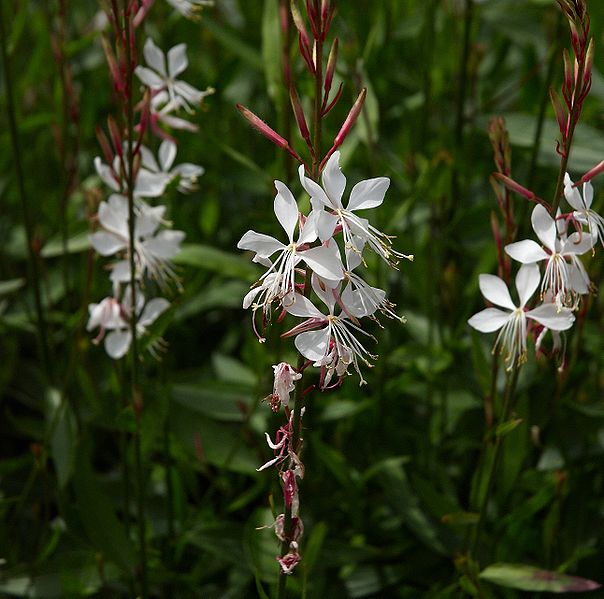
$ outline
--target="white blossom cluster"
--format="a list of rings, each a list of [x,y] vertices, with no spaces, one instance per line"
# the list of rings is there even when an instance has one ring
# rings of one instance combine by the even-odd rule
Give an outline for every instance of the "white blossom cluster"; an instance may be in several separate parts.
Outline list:
[[[308,215],[301,214],[294,196],[284,183],[275,181],[277,192],[274,202],[274,212],[286,234],[285,242],[251,230],[245,233],[238,244],[238,248],[254,252],[253,260],[265,266],[267,270],[244,298],[243,307],[253,309],[252,319],[260,341],[264,340],[257,329],[255,314],[260,310],[264,325],[270,320],[273,305],[303,321],[283,335],[295,337],[295,346],[302,355],[320,370],[320,387],[324,389],[332,384],[338,384],[352,367],[359,375],[361,384],[365,383],[360,365],[370,366],[375,357],[367,349],[361,339],[372,338],[362,327],[361,320],[365,317],[375,318],[378,312],[400,321],[384,291],[366,283],[359,273],[359,267],[365,264],[364,251],[372,251],[390,265],[395,266],[400,258],[414,258],[395,251],[391,245],[391,238],[378,230],[356,212],[381,206],[390,183],[389,178],[381,177],[358,182],[352,189],[346,207],[342,203],[347,181],[339,166],[340,153],[335,151],[327,162],[322,175],[322,186],[307,177],[303,165],[299,170],[300,183],[310,197],[312,209]],[[285,393],[278,393],[277,388],[290,386],[275,383],[275,391],[281,403],[286,404]]]
[[[109,165],[98,156],[94,161],[96,172],[111,192],[108,198],[100,203],[97,215],[98,229],[90,235],[92,247],[102,256],[116,258],[108,267],[113,294],[89,306],[88,330],[99,329],[95,342],[99,343],[104,339],[104,346],[110,358],[119,359],[127,353],[131,343],[131,321],[135,319],[137,332],[143,336],[147,329],[171,305],[167,299],[160,297],[147,299],[145,295],[150,286],[145,283],[152,279],[164,291],[171,282],[178,284],[178,279],[170,261],[179,251],[185,232],[173,230],[166,216],[166,206],[156,203],[173,183],[182,194],[197,190],[197,180],[205,172],[201,166],[188,163],[175,165],[177,144],[163,129],[160,134],[152,127],[152,131],[159,134],[162,139],[156,156],[149,148],[129,140],[118,143]],[[171,113],[184,106],[188,112],[203,99],[204,94],[183,81],[175,80],[175,76],[182,73],[187,65],[186,44],[180,44],[168,51],[168,60],[149,38],[145,45],[145,57],[148,64],[154,67],[155,71],[138,66],[135,72],[154,95],[151,104],[152,111],[165,111],[163,122],[171,127],[194,130],[194,125]],[[135,219],[133,245],[130,238],[128,194],[128,159],[130,142],[133,146],[135,170],[133,180],[134,215]],[[136,287],[136,313],[132,314],[131,264],[134,264]],[[169,99],[163,104],[156,100],[162,94]],[[134,248],[134,256],[129,255],[131,244]],[[167,102],[172,102],[171,108],[166,109]]]
[[[542,204],[537,204],[533,210],[531,218],[533,230],[541,243],[528,239],[506,245],[505,251],[513,259],[522,263],[515,280],[519,301],[518,306],[514,303],[504,281],[495,275],[481,274],[479,278],[480,289],[486,300],[502,309],[488,307],[471,317],[468,322],[476,330],[487,333],[499,330],[493,351],[499,350],[503,355],[509,371],[527,360],[527,341],[529,333],[533,334],[537,351],[548,329],[552,332],[554,350],[559,350],[561,346],[560,332],[571,328],[575,320],[574,311],[579,309],[581,296],[591,293],[593,286],[579,256],[594,250],[598,240],[604,242],[604,219],[591,208],[593,197],[593,188],[590,182],[583,184],[583,195],[575,186],[567,173],[565,177],[564,195],[572,210],[563,214],[558,210],[555,219]],[[539,287],[539,304],[530,310],[527,306]],[[541,276],[540,263],[544,268]]]

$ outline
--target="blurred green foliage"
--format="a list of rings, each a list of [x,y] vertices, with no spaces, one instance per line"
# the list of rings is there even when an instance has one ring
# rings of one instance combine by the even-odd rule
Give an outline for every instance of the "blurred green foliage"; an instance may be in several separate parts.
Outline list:
[[[513,177],[547,198],[553,194],[557,169],[555,119],[548,105],[534,172],[529,172],[540,105],[547,100],[547,64],[554,56],[553,85],[559,87],[568,34],[553,0],[486,0],[474,3],[471,20],[466,19],[462,0],[341,0],[332,26],[341,41],[337,80],[344,83],[344,96],[326,123],[325,140],[333,138],[361,86],[369,88],[365,112],[342,149],[348,183],[383,174],[393,179],[384,206],[371,217],[377,225],[398,237],[394,246],[417,257],[393,273],[376,264],[374,282],[387,290],[409,322],[377,330],[379,360],[362,389],[352,379],[338,390],[315,395],[305,417],[305,477],[301,490],[301,512],[306,526],[300,567],[287,584],[293,597],[451,598],[480,593],[485,597],[516,597],[518,592],[488,583],[506,575],[519,589],[527,570],[484,571],[478,591],[462,562],[466,536],[477,518],[471,507],[477,465],[490,457],[481,451],[485,427],[483,398],[489,389],[491,340],[471,332],[465,320],[482,306],[477,274],[497,271],[489,218],[496,202],[487,178],[494,169],[486,128],[492,115],[505,115],[513,146]],[[123,392],[124,365],[113,363],[85,330],[88,304],[110,291],[102,263],[88,250],[87,235],[96,203],[107,193],[94,173],[95,129],[114,108],[98,31],[98,5],[92,0],[68,4],[64,48],[79,112],[76,122],[65,115],[65,93],[51,45],[59,30],[58,1],[3,2],[28,196],[33,206],[44,305],[52,352],[50,383],[37,356],[31,285],[26,284],[26,243],[7,122],[5,77],[0,78],[0,362],[0,594],[9,597],[133,597],[137,572],[132,437],[135,416]],[[275,233],[272,179],[287,180],[286,157],[248,127],[234,108],[239,101],[283,132],[289,105],[281,81],[277,1],[216,0],[197,23],[180,19],[166,2],[156,0],[144,28],[164,50],[184,40],[188,46],[187,82],[217,88],[196,118],[199,134],[179,136],[179,160],[202,164],[206,170],[198,193],[168,200],[171,221],[187,233],[187,245],[177,261],[184,288],[159,326],[170,345],[160,361],[145,357],[142,426],[152,589],[155,597],[234,599],[269,595],[277,577],[277,540],[269,526],[280,509],[281,495],[275,471],[255,471],[270,455],[263,436],[281,424],[262,400],[272,389],[272,364],[295,357],[277,324],[264,345],[257,344],[240,300],[261,272],[234,248],[247,228]],[[604,582],[604,364],[602,295],[594,295],[582,323],[568,336],[566,375],[558,378],[553,364],[531,356],[520,374],[515,425],[508,429],[478,557],[481,569],[497,562],[529,565]],[[569,165],[573,177],[604,159],[604,3],[591,1],[589,5],[596,48],[593,86]],[[312,89],[292,44],[292,64],[301,97]],[[516,197],[520,240],[529,229],[528,208]],[[601,251],[586,263],[594,283],[602,281]],[[469,24],[468,63],[461,64],[464,26]],[[75,179],[70,187],[65,156],[74,160]],[[462,101],[463,129],[455,120]],[[302,199],[295,178],[288,181]],[[602,193],[594,205],[602,211]]]

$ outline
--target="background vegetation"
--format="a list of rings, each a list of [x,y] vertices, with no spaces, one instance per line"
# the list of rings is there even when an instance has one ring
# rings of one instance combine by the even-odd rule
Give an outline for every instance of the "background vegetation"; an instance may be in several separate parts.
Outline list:
[[[462,566],[467,535],[476,518],[471,506],[472,484],[482,453],[493,338],[474,334],[465,320],[484,305],[478,289],[478,273],[497,271],[490,219],[497,202],[488,181],[494,167],[487,129],[491,116],[504,115],[511,136],[514,178],[547,198],[553,194],[559,160],[555,152],[556,127],[547,88],[560,86],[568,30],[557,6],[551,0],[362,0],[338,3],[333,29],[340,39],[340,70],[346,101],[337,106],[324,137],[331,140],[361,86],[369,88],[365,111],[342,150],[349,183],[374,176],[388,175],[393,182],[375,223],[398,237],[394,247],[417,258],[394,273],[379,269],[376,278],[409,322],[376,330],[380,359],[360,389],[351,378],[341,389],[317,395],[305,416],[305,478],[300,495],[305,528],[300,566],[288,584],[292,597],[460,597],[474,592]],[[134,597],[138,559],[135,545],[133,411],[124,393],[122,364],[112,362],[85,331],[88,304],[107,294],[103,265],[87,247],[92,215],[105,193],[91,163],[99,151],[94,132],[114,107],[96,21],[99,7],[93,0],[71,3],[65,16],[64,65],[52,53],[62,35],[57,2],[2,2],[28,196],[31,204],[50,355],[45,367],[36,346],[32,288],[26,281],[26,241],[8,128],[5,72],[0,80],[0,457],[0,594],[10,597]],[[234,248],[248,227],[274,234],[279,228],[272,214],[273,178],[288,180],[301,199],[300,186],[287,170],[284,155],[249,128],[234,107],[241,102],[283,132],[287,102],[281,87],[277,1],[220,0],[195,23],[178,17],[167,3],[157,0],[146,27],[163,49],[185,40],[190,60],[187,81],[217,89],[197,118],[200,133],[181,138],[179,158],[206,167],[199,191],[185,198],[171,197],[170,219],[188,235],[178,262],[184,288],[157,327],[170,345],[159,362],[148,356],[144,362],[142,430],[151,586],[156,597],[239,598],[270,591],[277,578],[277,539],[267,525],[280,510],[281,494],[274,471],[255,472],[270,456],[263,435],[277,424],[263,398],[272,390],[272,364],[294,357],[290,340],[280,340],[277,326],[264,346],[257,343],[240,302],[260,271]],[[522,421],[508,433],[477,557],[481,567],[497,562],[524,563],[604,582],[604,351],[602,295],[594,295],[567,343],[567,372],[558,377],[553,363],[531,356],[520,374],[516,415]],[[569,168],[573,178],[604,159],[604,3],[588,3],[596,47],[592,92],[586,103]],[[529,232],[529,206],[516,196],[520,240]],[[483,583],[483,597],[517,597],[523,593]],[[601,252],[587,262],[593,282],[602,280]],[[300,61],[293,61],[301,95],[309,92]],[[69,68],[74,90],[61,83]],[[602,195],[596,194],[595,209],[603,210]],[[534,143],[542,121],[541,143]]]

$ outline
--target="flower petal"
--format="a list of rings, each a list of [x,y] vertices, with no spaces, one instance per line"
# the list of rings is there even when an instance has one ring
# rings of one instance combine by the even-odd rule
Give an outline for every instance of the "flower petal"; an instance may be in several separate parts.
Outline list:
[[[500,329],[509,319],[512,313],[493,308],[487,308],[474,315],[468,320],[468,324],[478,331],[485,333],[489,333]]]
[[[385,194],[389,187],[390,183],[390,179],[385,177],[380,177],[362,181],[356,184],[353,188],[351,192],[347,210],[352,211],[362,209],[367,209],[376,207],[382,204]]]
[[[140,80],[142,83],[153,90],[158,90],[162,89],[165,85],[164,80],[153,71],[150,69],[139,65],[135,68],[134,73]]]
[[[176,156],[177,150],[176,144],[170,140],[164,140],[161,144],[159,149],[158,156],[162,171],[166,172],[170,170],[174,162]]]
[[[277,251],[285,249],[286,247],[283,243],[268,235],[249,230],[243,236],[237,244],[238,249],[254,251],[262,258],[268,258]]]
[[[341,199],[345,189],[346,183],[346,178],[341,171],[339,163],[340,157],[340,151],[335,151],[327,162],[323,171],[322,178],[323,187],[325,190],[331,201],[332,205],[342,207]]]
[[[301,294],[295,293],[290,303],[285,307],[286,311],[294,316],[305,318],[314,318],[325,319],[325,315],[321,313],[311,301]]]
[[[549,258],[549,254],[540,246],[534,241],[528,239],[506,245],[504,249],[509,256],[515,260],[524,264],[534,263]]]
[[[163,51],[155,44],[151,38],[147,38],[144,47],[145,62],[165,79],[167,76],[165,65],[165,59]]]
[[[533,228],[538,237],[545,246],[553,252],[556,250],[556,227],[555,222],[545,207],[538,203],[533,210],[531,217],[531,220]]]
[[[175,78],[187,68],[188,62],[186,52],[186,43],[182,43],[175,46],[168,51],[167,60],[168,58],[168,72],[171,78]]]
[[[275,180],[274,184],[278,192],[274,200],[274,211],[278,220],[287,234],[289,242],[293,242],[293,237],[296,225],[298,223],[299,213],[297,204],[293,195],[287,186],[280,181]]]
[[[516,287],[520,301],[519,307],[524,307],[539,285],[541,277],[538,265],[533,263],[534,264],[523,264],[520,268],[515,278]]]
[[[319,330],[304,332],[295,337],[294,344],[300,353],[308,359],[315,362],[323,359],[327,353],[329,348],[329,326]]]
[[[169,174],[163,173],[154,173],[141,167],[137,175],[134,193],[136,197],[155,198],[161,196],[165,191],[166,187],[170,181],[171,177]]]
[[[569,205],[578,211],[583,211],[585,208],[584,202],[579,191],[576,187],[573,187],[573,182],[570,177],[566,172],[564,180],[564,194],[567,201]]]
[[[301,184],[312,200],[316,200],[328,208],[335,209],[342,206],[334,205],[323,189],[315,182],[311,179],[305,176],[305,170],[303,165],[301,165],[298,171]]]
[[[336,255],[326,247],[321,246],[313,248],[298,253],[299,255],[318,276],[334,281],[340,280],[344,277],[342,265],[339,253]]]
[[[587,233],[580,233],[576,232],[571,234],[564,243],[560,252],[563,256],[576,255],[582,255],[592,248],[597,240]]]
[[[109,333],[105,339],[104,345],[108,355],[114,359],[119,359],[126,355],[130,345],[131,339],[131,332],[128,330],[116,330]]]
[[[488,274],[480,274],[479,279],[479,286],[482,293],[485,298],[492,303],[501,307],[507,308],[515,311],[516,307],[511,298],[507,287],[503,280],[494,275]]]
[[[541,305],[530,311],[526,312],[526,316],[535,320],[549,329],[556,331],[561,331],[570,329],[575,321],[575,317],[568,308],[563,308],[559,309],[553,302]]]
[[[98,231],[90,235],[90,241],[93,248],[102,256],[109,256],[117,252],[126,248],[127,244],[127,240],[110,232]]]
[[[138,326],[146,327],[150,325],[164,312],[170,307],[170,303],[166,298],[152,298],[145,306],[143,311],[137,323]]]

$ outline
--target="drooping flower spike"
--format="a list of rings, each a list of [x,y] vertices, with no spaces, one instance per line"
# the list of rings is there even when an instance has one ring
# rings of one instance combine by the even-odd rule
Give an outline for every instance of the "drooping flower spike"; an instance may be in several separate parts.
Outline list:
[[[492,351],[498,350],[505,355],[504,359],[509,370],[524,363],[527,358],[527,340],[528,326],[527,319],[531,319],[553,331],[564,331],[571,327],[575,319],[569,308],[558,308],[555,303],[546,303],[528,311],[525,307],[538,287],[540,280],[539,267],[535,264],[525,264],[520,267],[515,280],[519,301],[518,307],[512,300],[507,287],[503,280],[492,274],[481,274],[479,278],[480,289],[486,300],[502,308],[486,308],[469,319],[468,324],[480,332],[488,333],[500,330]]]

